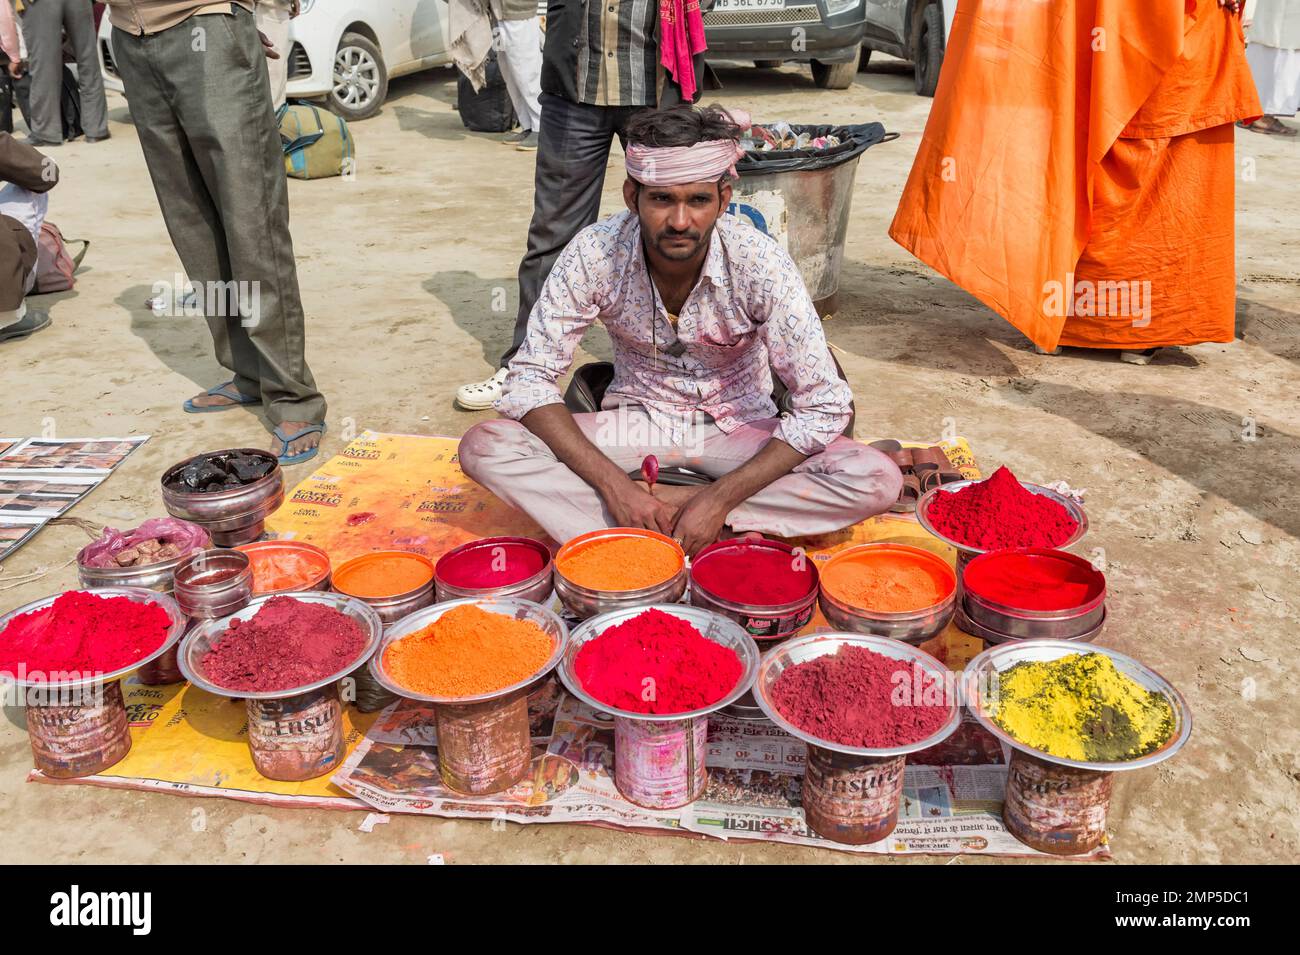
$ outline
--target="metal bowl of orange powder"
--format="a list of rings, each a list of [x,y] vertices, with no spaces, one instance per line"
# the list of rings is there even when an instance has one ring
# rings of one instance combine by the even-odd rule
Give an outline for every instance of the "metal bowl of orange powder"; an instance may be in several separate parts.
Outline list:
[[[821,568],[819,605],[828,622],[838,630],[889,637],[917,645],[942,631],[954,615],[957,584],[956,572],[943,558],[919,547],[889,543],[870,543],[848,548],[832,556]]]
[[[254,597],[312,591],[326,591],[330,590],[331,564],[329,556],[320,548],[305,542],[286,540],[267,540],[241,545],[233,549],[248,554],[252,568]]]
[[[379,551],[361,555],[344,562],[334,571],[332,585],[334,590],[360,599],[376,610],[385,625],[390,625],[434,602],[434,564],[429,558],[419,553],[404,551]]]
[[[526,690],[547,675],[562,659],[568,640],[568,628],[556,614],[536,603],[516,598],[469,598],[436,604],[408,615],[389,627],[369,666],[378,683],[401,697],[439,704],[461,705],[485,702]],[[489,615],[503,617],[501,633],[488,633],[486,643],[476,631],[484,621],[469,619],[464,626],[439,634],[436,630],[438,622],[450,612],[471,606]],[[531,650],[502,649],[509,641],[496,638],[527,623],[551,642],[545,656],[534,652],[535,661],[522,669],[517,665]],[[433,636],[454,641],[459,646],[445,646],[435,653],[411,652],[422,649],[410,643],[394,652],[393,647],[408,638],[428,643]],[[476,686],[477,692],[450,692],[456,684]]]
[[[554,582],[556,592],[566,608],[582,620],[611,611],[677,602],[685,592],[687,581],[685,554],[680,545],[671,538],[653,531],[635,528],[607,528],[578,536],[563,545],[556,554]]]

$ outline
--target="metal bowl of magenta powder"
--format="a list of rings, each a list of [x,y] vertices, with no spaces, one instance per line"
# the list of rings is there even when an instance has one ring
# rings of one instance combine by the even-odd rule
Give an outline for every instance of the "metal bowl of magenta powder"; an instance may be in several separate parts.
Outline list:
[[[759,667],[759,652],[752,636],[735,621],[714,612],[684,604],[663,604],[650,607],[626,608],[605,613],[587,620],[574,628],[564,655],[559,664],[558,673],[565,687],[579,699],[598,711],[636,721],[676,721],[705,716],[734,703],[751,688]],[[583,684],[577,673],[576,664],[578,655],[586,644],[600,637],[611,628],[625,623],[651,610],[659,611],[674,616],[690,625],[699,635],[736,653],[741,664],[739,676],[735,685],[711,704],[687,711],[667,713],[643,712],[616,707],[594,697]]]
[[[379,645],[384,627],[377,613],[361,600],[341,594],[321,592],[303,592],[290,595],[268,595],[255,598],[238,611],[220,619],[203,621],[187,634],[181,644],[177,662],[185,677],[197,687],[213,694],[237,699],[274,700],[307,693],[327,686],[347,676],[371,657]],[[290,687],[259,691],[232,688],[220,685],[209,678],[204,662],[207,655],[227,637],[232,621],[248,622],[270,602],[287,600],[333,610],[347,617],[359,627],[366,641],[345,662],[316,678]]]
[[[1042,639],[1001,644],[989,648],[968,663],[962,675],[961,686],[962,699],[974,718],[990,733],[1010,746],[1045,761],[1063,766],[1098,771],[1115,771],[1145,768],[1169,758],[1186,743],[1192,731],[1192,716],[1183,696],[1167,679],[1135,659],[1109,648],[1082,645],[1072,641]],[[1062,757],[1027,744],[1005,728],[997,718],[1004,676],[1016,666],[1050,662],[1076,655],[1100,654],[1108,658],[1119,675],[1130,680],[1149,693],[1163,698],[1169,709],[1170,719],[1167,734],[1156,747],[1134,758],[1118,760],[1084,760]],[[1095,727],[1115,726],[1114,714],[1102,714]]]
[[[805,742],[834,752],[875,759],[903,756],[926,749],[943,741],[957,729],[961,720],[961,708],[954,674],[933,656],[915,647],[892,638],[852,633],[822,633],[801,637],[779,644],[762,657],[754,687],[755,700],[771,722],[791,735]],[[812,732],[792,719],[795,714],[784,712],[778,702],[777,685],[783,676],[796,668],[854,649],[863,650],[898,663],[889,678],[890,704],[941,709],[928,733],[918,738],[886,746],[856,746]],[[851,705],[852,700],[839,701]]]

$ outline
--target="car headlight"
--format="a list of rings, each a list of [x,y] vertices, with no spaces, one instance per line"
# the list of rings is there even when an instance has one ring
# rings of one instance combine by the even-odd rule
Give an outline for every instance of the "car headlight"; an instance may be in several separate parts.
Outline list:
[[[849,11],[859,6],[860,0],[825,0],[827,16],[835,16]]]

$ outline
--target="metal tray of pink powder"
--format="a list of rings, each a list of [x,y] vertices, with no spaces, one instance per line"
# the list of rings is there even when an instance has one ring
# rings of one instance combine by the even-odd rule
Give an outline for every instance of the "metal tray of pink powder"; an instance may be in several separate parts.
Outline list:
[[[1169,758],[1185,744],[1191,733],[1192,717],[1185,700],[1176,688],[1160,674],[1129,656],[1108,648],[1083,645],[1075,641],[1033,639],[995,645],[969,661],[962,675],[961,692],[963,702],[983,728],[1007,745],[1045,761],[1064,766],[1097,771],[1118,771],[1145,768]],[[1069,655],[1099,653],[1109,657],[1118,671],[1148,689],[1163,694],[1173,710],[1174,723],[1169,738],[1156,750],[1131,760],[1105,762],[1075,760],[1056,756],[1022,743],[995,722],[991,714],[990,699],[996,685],[996,674],[1020,662],[1047,662]]]
[[[683,604],[657,604],[650,607],[637,607],[611,611],[588,619],[573,630],[568,647],[559,665],[558,674],[565,687],[579,699],[598,711],[637,721],[674,721],[706,716],[735,702],[751,687],[759,666],[759,652],[752,636],[736,622],[715,612]],[[609,628],[639,615],[650,609],[655,609],[685,620],[705,638],[733,650],[740,657],[742,673],[735,688],[709,706],[681,713],[645,713],[620,709],[599,701],[586,692],[574,669],[577,655],[584,644],[597,637]]]
[[[916,512],[917,520],[932,535],[956,549],[963,561],[958,568],[959,572],[965,561],[976,555],[987,553],[987,550],[960,543],[937,530],[929,519],[929,510],[937,494],[955,492],[982,481],[963,480],[931,488],[917,501]],[[1088,529],[1088,522],[1084,510],[1077,502],[1046,487],[1021,481],[1021,486],[1032,493],[1046,497],[1062,505],[1077,523],[1075,532],[1062,543],[1055,545],[1055,549],[1064,550],[1076,543],[1085,535]]]
[[[762,657],[754,687],[754,699],[771,722],[789,734],[807,743],[835,752],[871,758],[887,758],[905,755],[937,745],[954,732],[960,724],[961,714],[956,683],[957,676],[934,657],[915,647],[892,638],[850,633],[819,633],[798,638],[779,644]],[[771,695],[777,680],[785,670],[835,652],[845,646],[860,647],[901,662],[916,664],[929,676],[943,681],[944,697],[950,713],[942,727],[933,734],[909,744],[892,747],[855,747],[815,736],[795,726],[780,713]]]
[[[41,688],[53,686],[63,690],[108,683],[126,676],[160,657],[175,645],[183,634],[188,621],[171,595],[139,587],[97,587],[83,592],[99,597],[125,596],[137,601],[158,604],[170,617],[170,626],[166,637],[159,647],[139,661],[113,671],[71,681],[56,680],[52,683],[17,678],[10,674],[0,674],[0,686],[9,685],[26,688]],[[0,632],[7,628],[11,621],[19,616],[48,607],[63,594],[56,594],[24,605],[0,617]]]
[[[185,636],[178,653],[178,664],[183,674],[192,684],[212,694],[238,699],[280,699],[298,695],[322,688],[347,676],[371,657],[379,644],[383,628],[379,616],[370,606],[355,598],[336,593],[314,592],[301,592],[290,595],[275,594],[256,597],[238,611],[223,618],[201,622]],[[352,661],[335,673],[304,685],[280,690],[255,692],[222,687],[208,680],[204,674],[202,659],[213,646],[219,642],[233,619],[246,620],[254,616],[265,603],[274,599],[288,599],[327,606],[348,616],[358,623],[368,640]]]

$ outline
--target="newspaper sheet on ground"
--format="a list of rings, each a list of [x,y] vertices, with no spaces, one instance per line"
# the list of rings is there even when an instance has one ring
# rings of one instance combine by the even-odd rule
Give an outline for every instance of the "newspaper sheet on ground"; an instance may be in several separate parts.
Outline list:
[[[947,742],[908,759],[898,826],[891,836],[871,846],[848,846],[822,839],[806,827],[800,803],[806,745],[766,722],[742,721],[715,714],[709,721],[706,791],[701,799],[676,811],[655,811],[637,807],[621,797],[613,783],[613,719],[568,695],[551,679],[529,699],[535,753],[528,776],[512,789],[491,796],[467,797],[446,789],[440,781],[432,710],[424,704],[404,700],[384,710],[331,782],[381,812],[501,820],[519,823],[583,823],[653,832],[698,834],[718,838],[788,843],[858,853],[1040,855],[1011,836],[1000,821],[1006,776],[1006,758],[1000,743],[969,719]],[[1104,858],[1109,852],[1104,848],[1086,858]]]

